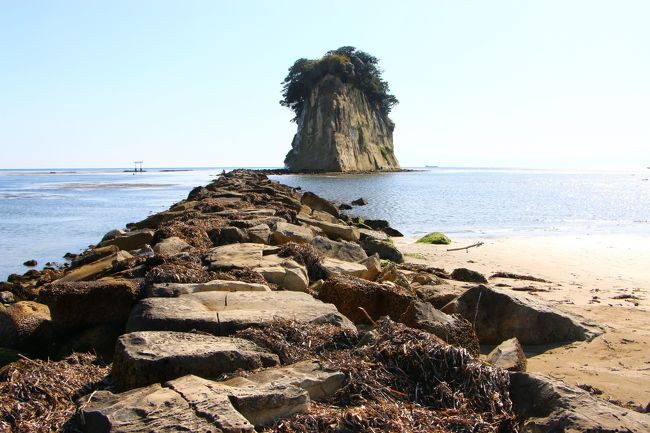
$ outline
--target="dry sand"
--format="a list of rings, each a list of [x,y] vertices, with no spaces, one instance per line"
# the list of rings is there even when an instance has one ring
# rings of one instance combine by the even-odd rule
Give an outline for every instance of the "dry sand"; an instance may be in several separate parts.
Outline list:
[[[406,256],[406,261],[432,264],[450,271],[460,266],[481,272],[488,277],[498,271],[530,275],[551,281],[546,283],[496,278],[490,280],[490,284],[506,283],[514,288],[527,290],[527,294],[544,300],[558,309],[582,316],[603,327],[605,332],[590,342],[577,342],[557,347],[525,347],[528,357],[528,371],[543,373],[572,384],[588,384],[603,391],[602,397],[645,407],[650,401],[650,249],[644,237],[611,235],[584,236],[520,237],[493,239],[461,239],[450,246],[417,244],[414,238],[393,238],[397,246]],[[447,252],[448,248],[470,245],[480,241],[485,242],[483,246],[465,251]]]

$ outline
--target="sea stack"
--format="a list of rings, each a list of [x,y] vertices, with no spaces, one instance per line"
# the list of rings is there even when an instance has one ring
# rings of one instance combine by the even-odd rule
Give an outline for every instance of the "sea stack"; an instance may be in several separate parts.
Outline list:
[[[296,114],[294,120],[298,126],[291,148],[285,159],[286,168],[293,171],[322,171],[343,172],[366,171],[392,171],[401,168],[394,154],[393,139],[394,124],[388,116],[390,109],[397,103],[397,99],[388,93],[388,86],[377,67],[378,60],[368,54],[351,47],[345,47],[329,52],[319,60],[300,59],[289,70],[289,74],[285,80],[283,105],[292,108]]]

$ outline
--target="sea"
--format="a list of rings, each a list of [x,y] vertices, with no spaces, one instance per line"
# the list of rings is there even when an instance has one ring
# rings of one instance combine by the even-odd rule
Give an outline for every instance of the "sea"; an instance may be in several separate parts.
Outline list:
[[[452,238],[488,238],[518,236],[615,234],[638,235],[650,240],[650,168],[631,171],[607,171],[424,167],[408,172],[349,175],[293,175],[271,176],[273,180],[343,203],[362,198],[369,200],[367,205],[353,208],[349,213],[365,218],[384,219],[407,236],[419,236],[432,231],[442,231]],[[138,221],[185,198],[193,187],[208,183],[229,167],[177,169],[152,168],[136,173],[118,169],[70,169],[0,170],[0,279],[4,280],[11,273],[23,273],[28,269],[21,264],[28,259],[37,259],[41,268],[46,262],[63,263],[65,252],[78,253],[91,244],[96,244],[107,231]]]

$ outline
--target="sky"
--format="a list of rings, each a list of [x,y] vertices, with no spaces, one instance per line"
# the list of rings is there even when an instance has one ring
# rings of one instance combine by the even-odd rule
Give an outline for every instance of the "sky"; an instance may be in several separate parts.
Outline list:
[[[144,167],[231,166],[281,166],[297,127],[290,110],[278,104],[286,71],[298,57],[320,58],[326,51],[350,44],[379,58],[391,91],[401,102],[393,110],[395,152],[402,166],[447,166],[569,168],[636,168],[650,166],[650,4],[647,0],[441,1],[202,1],[122,0],[100,1],[0,1],[0,168],[129,167],[134,160],[144,160]]]

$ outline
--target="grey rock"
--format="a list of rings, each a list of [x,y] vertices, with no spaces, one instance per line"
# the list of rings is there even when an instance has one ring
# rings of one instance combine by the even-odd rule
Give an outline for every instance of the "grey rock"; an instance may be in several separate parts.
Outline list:
[[[360,236],[360,240],[362,241],[369,237],[379,239],[377,240],[387,241],[389,240],[389,236],[385,233],[381,231],[378,231],[365,228],[359,228]]]
[[[644,433],[650,431],[650,416],[617,406],[593,396],[580,388],[541,375],[521,372],[511,372],[510,396],[513,403],[513,408],[518,417],[523,423],[525,431],[540,433],[547,433],[564,432],[568,433],[589,432],[607,433],[611,432]]]
[[[486,359],[487,362],[497,367],[511,371],[526,371],[527,360],[522,347],[517,338],[513,338],[503,342],[492,350],[488,355]]]
[[[316,236],[310,243],[314,248],[324,256],[351,262],[360,262],[368,257],[365,251],[356,243],[343,241],[337,242],[321,236]]]
[[[368,255],[378,254],[381,259],[390,260],[396,263],[402,263],[404,260],[402,253],[393,245],[387,241],[383,241],[372,237],[369,237],[360,242],[361,247],[365,250]]]
[[[357,206],[364,206],[368,204],[368,200],[365,198],[362,197],[358,199],[352,201],[351,204]]]
[[[192,250],[192,246],[179,237],[174,236],[172,237],[166,238],[161,241],[157,243],[153,246],[154,254],[162,256],[169,257],[185,252]]]
[[[128,332],[151,330],[163,330],[187,332],[194,330],[207,332],[214,335],[230,335],[239,330],[251,327],[260,327],[276,319],[286,319],[306,323],[330,323],[352,330],[353,324],[337,311],[334,305],[323,303],[304,293],[288,291],[277,292],[204,292],[185,295],[175,298],[149,298],[142,300],[133,308],[126,327]]]
[[[471,270],[466,268],[456,268],[451,274],[451,276],[454,280],[466,282],[482,283],[487,284],[487,280],[484,275],[476,271]]]
[[[537,300],[530,298],[509,290],[492,288],[484,285],[479,285],[468,290],[455,301],[455,308],[447,311],[458,313],[468,320],[475,324],[476,333],[481,344],[498,344],[505,340],[515,337],[524,345],[535,345],[589,339],[599,334],[597,330],[587,328],[571,315],[561,312],[541,303]]]
[[[305,205],[313,210],[326,212],[339,219],[340,212],[333,203],[311,192],[305,192],[301,198],[301,204]]]
[[[127,233],[124,230],[120,229],[113,229],[106,233],[102,238],[100,242],[100,243],[106,241],[114,239],[117,237],[123,236]]]
[[[229,373],[239,369],[250,370],[278,365],[280,360],[276,355],[269,353],[250,341],[241,339],[192,333],[165,331],[145,331],[122,335],[117,342],[111,373],[115,384],[121,391],[166,381],[190,374],[205,378],[216,378],[225,373]]]
[[[128,251],[140,249],[145,245],[151,243],[154,231],[146,229],[142,229],[140,230],[130,231],[107,240],[103,240],[100,244],[100,246],[104,246],[115,245],[122,250]]]
[[[274,230],[271,235],[272,240],[275,245],[281,245],[289,242],[302,243],[308,243],[312,241],[316,235],[316,233],[314,229],[308,226],[300,226],[284,222],[278,222],[276,225]]]

